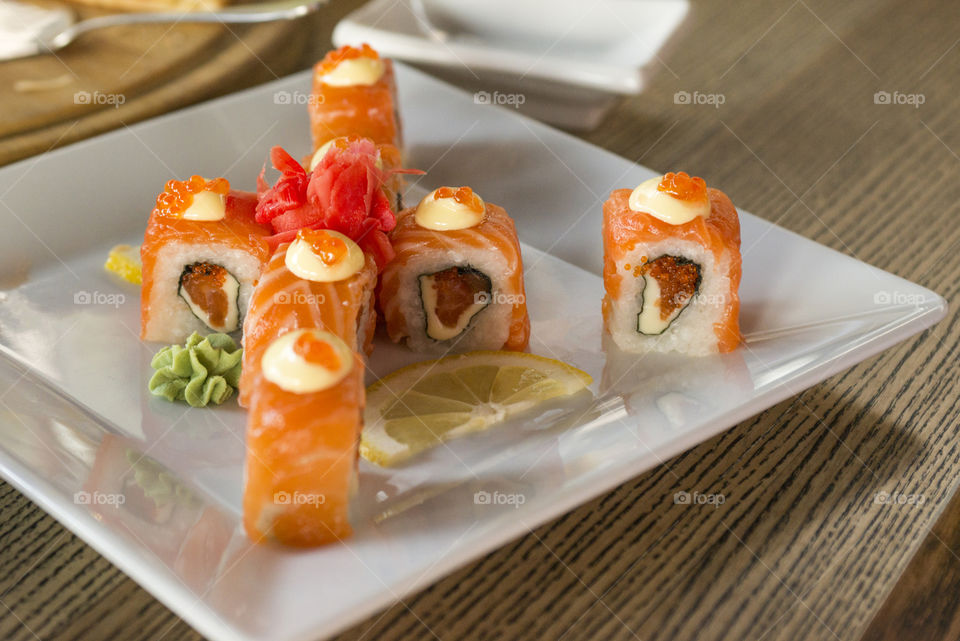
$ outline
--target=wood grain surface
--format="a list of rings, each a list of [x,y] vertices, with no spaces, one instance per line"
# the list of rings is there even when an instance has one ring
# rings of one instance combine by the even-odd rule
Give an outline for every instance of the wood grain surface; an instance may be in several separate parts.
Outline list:
[[[950,504],[960,474],[957,313],[953,310],[940,325],[781,404],[496,551],[346,632],[341,639],[637,639],[647,640],[956,639],[960,504]],[[723,188],[739,206],[809,238],[928,287],[953,300],[960,272],[960,91],[960,5],[946,1],[839,3],[822,0],[778,0],[765,3],[694,0],[690,18],[660,57],[645,94],[622,102],[587,140],[656,169],[686,169]],[[5,484],[0,491],[0,639],[130,640],[201,638],[110,564]],[[672,496],[679,490],[724,494],[723,506],[676,505]],[[721,106],[675,104],[677,91],[723,95]],[[877,91],[922,96],[922,105],[875,103]],[[324,37],[300,63],[304,68],[330,45]],[[916,566],[903,574],[917,550]]]

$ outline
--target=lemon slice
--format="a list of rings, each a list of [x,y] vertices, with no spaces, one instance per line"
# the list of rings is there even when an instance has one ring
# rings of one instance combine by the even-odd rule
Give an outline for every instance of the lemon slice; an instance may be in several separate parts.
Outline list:
[[[548,400],[574,394],[586,388],[593,380],[588,374],[563,362],[525,353],[502,351],[477,351],[418,363],[395,371],[369,387],[360,447],[360,455],[377,465],[391,465],[455,437],[486,429]]]
[[[136,284],[142,284],[142,268],[140,254],[140,246],[135,247],[128,245],[116,245],[110,251],[107,260],[104,265],[105,269],[116,274],[121,278],[129,282]]]

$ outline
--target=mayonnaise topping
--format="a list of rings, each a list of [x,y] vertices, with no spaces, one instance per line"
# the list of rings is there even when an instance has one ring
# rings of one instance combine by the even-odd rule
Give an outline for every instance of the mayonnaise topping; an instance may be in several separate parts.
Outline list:
[[[273,341],[264,353],[261,362],[264,377],[268,380],[286,391],[299,394],[315,392],[330,388],[338,383],[350,372],[354,365],[354,354],[342,339],[332,333],[317,329],[301,329],[288,332]]]
[[[370,86],[379,81],[385,71],[385,66],[383,60],[366,56],[360,56],[341,60],[334,69],[322,75],[322,83],[333,86]]]
[[[226,209],[226,195],[204,190],[194,194],[191,205],[183,212],[182,217],[184,219],[196,221],[216,221],[221,220],[225,217]]]
[[[679,225],[689,222],[699,216],[707,217],[710,213],[710,206],[709,199],[705,197],[697,200],[683,200],[657,188],[663,178],[658,176],[645,181],[633,190],[628,201],[629,208],[634,211],[647,213],[667,223],[674,225]]]
[[[419,204],[415,212],[415,221],[419,226],[429,229],[445,231],[470,228],[482,223],[485,218],[485,205],[482,199],[468,187],[451,188],[447,187],[441,187],[427,195]]]
[[[285,264],[290,271],[300,278],[317,282],[334,282],[344,280],[359,272],[364,266],[366,260],[363,251],[353,240],[341,233],[330,230],[314,230],[302,229],[296,239],[288,246],[285,256]]]
[[[308,171],[313,171],[315,167],[319,164],[331,148],[340,141],[344,141],[345,146],[348,142],[350,137],[344,136],[331,139],[319,147],[313,155],[309,164]],[[375,159],[375,166],[382,171],[383,167],[383,164],[378,150],[376,161]]]

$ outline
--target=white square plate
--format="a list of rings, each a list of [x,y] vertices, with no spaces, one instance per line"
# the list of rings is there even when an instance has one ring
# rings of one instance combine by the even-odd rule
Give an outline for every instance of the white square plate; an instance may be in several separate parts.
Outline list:
[[[633,357],[604,352],[600,316],[600,204],[612,188],[635,185],[654,172],[504,109],[474,104],[469,96],[399,64],[398,77],[410,165],[430,171],[409,194],[415,198],[434,185],[467,183],[514,215],[522,239],[533,328],[532,351],[571,362],[593,374],[595,399],[556,406],[542,415],[453,443],[391,471],[362,464],[354,513],[355,537],[347,543],[307,552],[249,545],[239,529],[244,417],[233,401],[218,409],[192,410],[152,398],[145,390],[153,346],[138,341],[138,288],[120,283],[101,270],[106,251],[117,242],[137,243],[156,194],[170,176],[226,175],[236,187],[251,188],[271,145],[282,144],[297,157],[309,151],[306,101],[310,80],[307,72],[90,140],[0,170],[0,425],[0,473],[205,635],[216,640],[306,640],[334,634],[477,557],[776,403],[931,325],[945,315],[945,302],[934,293],[743,213],[742,325],[748,345],[723,358]],[[402,349],[380,344],[372,365],[379,374],[415,357]]]

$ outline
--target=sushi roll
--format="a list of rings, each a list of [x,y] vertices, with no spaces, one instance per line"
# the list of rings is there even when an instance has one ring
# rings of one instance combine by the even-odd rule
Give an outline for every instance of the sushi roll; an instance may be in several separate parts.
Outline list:
[[[360,357],[339,337],[322,329],[306,327],[272,335],[256,361],[249,366],[252,376],[246,440],[247,448],[243,502],[243,519],[246,532],[253,542],[270,541],[292,546],[311,547],[342,540],[352,534],[347,511],[356,486],[357,450],[365,401],[364,366]]]
[[[435,352],[504,349],[522,351],[529,345],[530,325],[526,304],[521,251],[513,221],[501,207],[484,201],[468,187],[442,187],[427,195],[416,207],[401,212],[391,238],[396,256],[382,272],[378,301],[390,338],[395,342],[405,341],[414,351]]]
[[[256,194],[229,190],[229,182],[222,178],[207,180],[198,175],[186,181],[171,180],[159,196],[149,219],[141,249],[143,287],[141,295],[141,339],[148,341],[182,344],[192,332],[233,332],[239,329],[255,283],[270,255],[267,238],[272,232],[271,227],[255,222]]]
[[[673,351],[694,355],[733,351],[740,343],[738,290],[741,276],[739,215],[728,197],[719,190],[707,188],[703,179],[678,172],[644,181],[634,190],[620,189],[613,192],[603,207],[604,283],[603,315],[605,326],[619,348],[626,352]]]
[[[240,404],[248,405],[257,364],[267,346],[282,333],[305,327],[322,329],[338,336],[352,351],[370,353],[376,322],[374,295],[377,278],[377,266],[373,257],[364,253],[354,241],[336,231],[301,229],[292,243],[280,245],[265,268],[253,293],[244,325],[242,373],[240,383]]]
[[[312,95],[308,105],[314,151],[329,141],[340,136],[356,136],[368,138],[377,144],[388,144],[402,149],[401,131],[398,114],[394,73],[391,60],[382,58],[367,44],[360,47],[345,46],[330,52],[314,68]]]

